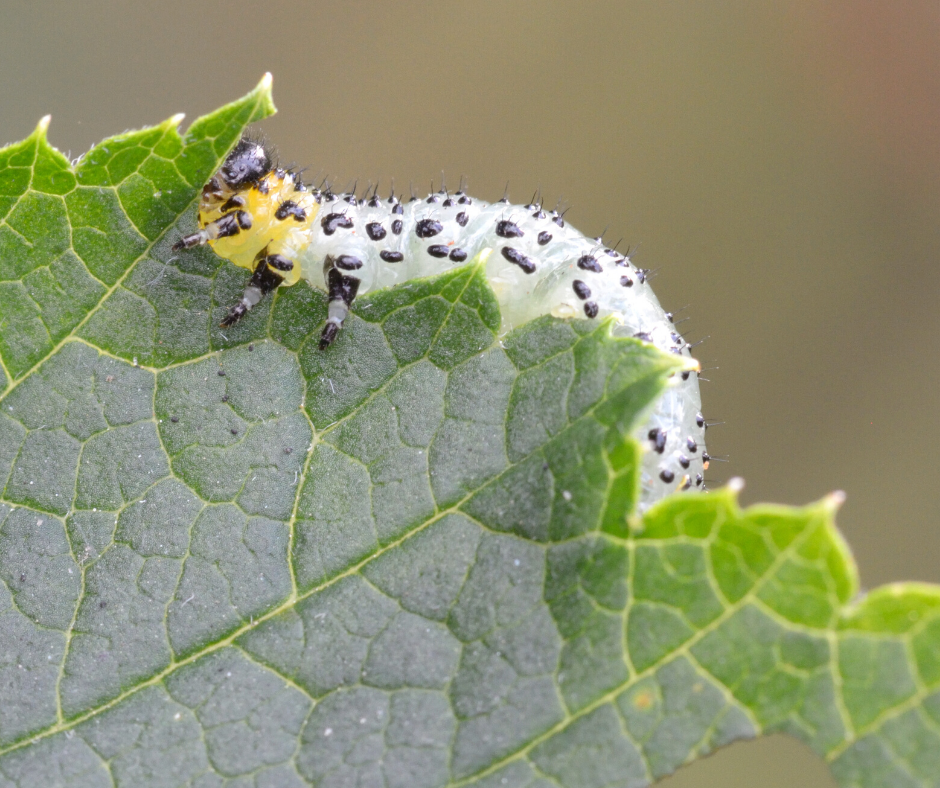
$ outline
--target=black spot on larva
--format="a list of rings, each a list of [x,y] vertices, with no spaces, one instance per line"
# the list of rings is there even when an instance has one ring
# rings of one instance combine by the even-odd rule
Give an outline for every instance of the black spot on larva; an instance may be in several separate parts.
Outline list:
[[[552,218],[552,221],[559,227],[563,228],[565,225],[562,215],[557,215]]]
[[[469,219],[468,215],[464,212],[459,212],[456,217],[456,221],[461,227],[465,227]]]
[[[220,210],[222,213],[226,213],[236,208],[242,208],[246,205],[246,201],[244,197],[239,195],[235,195],[228,200],[221,206]]]
[[[684,455],[678,455],[678,461],[682,468],[688,469],[690,465],[690,459]]]
[[[221,189],[221,185],[218,179],[213,176],[202,189],[202,195],[207,196],[212,195],[220,198],[222,194]]]
[[[287,272],[293,270],[294,263],[283,255],[267,255],[264,259],[267,265],[276,270]]]
[[[376,208],[380,206],[380,200],[374,192],[372,196],[368,202],[368,206],[372,208]]]
[[[286,200],[277,209],[275,213],[275,218],[282,221],[292,216],[296,221],[301,222],[306,219],[306,212],[292,200]]]
[[[583,270],[589,271],[597,273],[601,273],[603,269],[594,257],[590,255],[582,255],[577,262],[577,266]]]
[[[261,180],[256,186],[257,191],[263,195],[267,195],[269,192],[269,183],[265,180]]]
[[[329,236],[335,233],[337,229],[351,229],[354,225],[353,220],[345,214],[337,213],[329,213],[320,221],[325,235]]]
[[[616,257],[615,258],[619,256],[617,252],[612,249],[608,248],[603,251],[609,256],[614,257]]]
[[[392,213],[396,215],[403,215],[403,207],[400,203],[396,203],[392,209]]]
[[[449,198],[446,198],[442,204],[442,207],[449,208],[453,206],[453,200]]]
[[[647,332],[637,332],[632,336],[639,339],[644,342],[652,343],[652,335]]]
[[[584,311],[587,317],[592,319],[596,317],[599,310],[598,306],[596,302],[588,302],[584,304]]]
[[[402,231],[403,227],[403,223],[401,219],[397,219],[392,222],[392,232],[396,235],[400,235]]]
[[[691,436],[687,438],[687,447],[690,452],[693,453],[697,452],[698,448],[697,443]]]
[[[448,256],[449,252],[449,247],[442,244],[436,244],[428,247],[427,250],[428,254],[436,258],[444,258]]]
[[[463,205],[468,204],[470,203],[470,199],[468,197],[464,196],[460,196],[458,200],[458,204]]]
[[[436,204],[441,200],[437,194],[430,194],[426,201],[427,203],[432,204]]]
[[[362,261],[357,257],[350,255],[340,255],[335,258],[335,266],[344,270],[359,270],[363,265]]]
[[[659,475],[660,479],[667,484],[673,482],[675,478],[675,474],[671,470],[663,469]]]
[[[433,237],[441,232],[443,228],[440,222],[432,219],[425,219],[417,221],[415,228],[415,232],[418,237],[424,239]]]
[[[251,226],[251,217],[246,211],[237,211],[223,216],[215,222],[218,232],[217,238],[230,237],[236,235],[243,229],[249,229]]]
[[[645,283],[650,269],[637,268],[636,271],[637,278],[641,284]]]
[[[553,238],[552,234],[546,231],[539,232],[537,239],[539,245],[545,245],[549,243]]]
[[[696,474],[695,481],[696,486],[701,486],[703,483],[704,479],[702,474]]]
[[[648,433],[648,437],[654,449],[657,453],[662,454],[666,444],[666,433],[662,430],[658,428],[653,428]]]
[[[381,259],[387,263],[398,263],[403,262],[404,256],[401,252],[386,250],[382,250],[379,255]]]
[[[681,489],[683,491],[690,489],[691,485],[691,480],[689,476],[685,474]]]
[[[688,371],[684,371],[681,373],[681,377],[683,381],[688,380],[690,376],[690,372]],[[679,349],[676,349],[676,352],[680,352]]]
[[[628,276],[620,276],[620,282],[621,286],[626,287],[632,287],[634,283],[632,278]]]
[[[546,214],[541,210],[536,210],[535,212],[531,214],[533,218],[538,219],[542,219],[546,218]]]
[[[525,273],[530,274],[536,272],[536,264],[529,258],[517,250],[508,246],[504,246],[501,250],[503,257],[508,261],[520,267]]]
[[[587,300],[591,295],[591,290],[582,280],[574,280],[572,284],[572,288],[577,297],[583,300]]]
[[[366,231],[369,238],[374,241],[379,241],[385,238],[387,234],[387,232],[381,224],[377,222],[371,222],[366,225]]]
[[[466,260],[468,256],[467,252],[460,248],[456,248],[450,251],[449,257],[452,261],[457,262],[462,262]]]
[[[697,413],[696,418],[696,425],[700,428],[705,428],[705,419],[701,413]]]
[[[497,222],[496,230],[496,234],[501,237],[506,238],[522,237],[525,233],[514,222],[507,220],[502,220]]]

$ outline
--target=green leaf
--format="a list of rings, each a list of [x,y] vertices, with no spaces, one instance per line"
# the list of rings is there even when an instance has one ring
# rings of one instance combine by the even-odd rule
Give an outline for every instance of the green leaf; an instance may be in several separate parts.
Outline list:
[[[325,297],[305,284],[281,291],[231,330],[217,327],[247,275],[204,249],[174,256],[170,244],[193,226],[198,190],[247,125],[273,112],[267,78],[251,94],[177,133],[178,119],[104,141],[74,166],[45,142],[46,121],[26,140],[0,152],[0,786],[530,786],[643,786],[728,741],[786,730],[813,746],[845,786],[935,786],[940,765],[940,591],[934,586],[899,584],[858,599],[854,564],[833,524],[837,496],[807,508],[737,507],[734,489],[670,499],[634,520],[639,449],[629,436],[678,363],[636,340],[612,338],[608,327],[541,318],[498,339],[499,313],[479,263],[363,298],[332,349],[316,350]]]

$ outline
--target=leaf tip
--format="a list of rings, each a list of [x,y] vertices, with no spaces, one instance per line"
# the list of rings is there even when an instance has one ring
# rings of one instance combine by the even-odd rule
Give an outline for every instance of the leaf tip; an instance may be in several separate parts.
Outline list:
[[[269,116],[275,114],[277,110],[273,102],[272,90],[273,78],[271,72],[266,72],[252,92],[248,94],[249,97],[253,96],[258,103],[257,111],[251,122],[257,121]]]
[[[36,135],[44,139],[51,121],[51,114],[47,114],[39,120],[35,130]]]
[[[177,113],[172,116],[168,119],[167,124],[172,127],[177,128],[181,124],[185,117],[185,113]]]
[[[837,490],[830,493],[823,498],[821,502],[824,508],[832,515],[833,515],[839,510],[846,500],[846,493],[841,490]]]

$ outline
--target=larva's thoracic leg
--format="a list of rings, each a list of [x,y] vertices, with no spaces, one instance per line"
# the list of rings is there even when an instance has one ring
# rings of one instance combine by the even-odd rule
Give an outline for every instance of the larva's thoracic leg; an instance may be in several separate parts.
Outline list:
[[[211,241],[236,235],[243,230],[249,230],[252,225],[252,219],[250,214],[242,210],[236,210],[222,216],[218,219],[208,224],[202,229],[197,232],[179,239],[172,247],[172,251],[177,251],[203,245]]]
[[[332,344],[343,324],[358,290],[360,280],[356,278],[342,275],[336,268],[330,267],[326,273],[329,300],[328,307],[328,317],[320,338],[319,349],[324,350]],[[332,261],[328,257],[328,264]]]
[[[265,255],[263,251],[258,257],[258,262],[240,301],[231,309],[220,325],[226,327],[234,325],[267,294],[277,288],[284,279],[273,271],[271,266],[285,270],[289,270],[294,266],[291,262],[278,255]],[[280,268],[286,264],[290,268]]]

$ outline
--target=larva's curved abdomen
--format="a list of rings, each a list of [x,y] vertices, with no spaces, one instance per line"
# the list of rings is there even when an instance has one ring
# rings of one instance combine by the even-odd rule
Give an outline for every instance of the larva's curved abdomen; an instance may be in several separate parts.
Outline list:
[[[537,205],[515,205],[504,202],[490,203],[462,194],[450,195],[438,193],[402,204],[396,199],[359,201],[345,197],[324,198],[319,221],[311,227],[311,243],[301,254],[303,277],[322,288],[323,262],[328,256],[351,255],[363,264],[355,273],[361,281],[359,293],[434,274],[473,259],[484,250],[491,250],[486,266],[487,279],[499,302],[505,331],[547,313],[560,318],[602,318],[613,314],[621,323],[613,333],[640,337],[669,352],[690,356],[689,348],[658,301],[646,279],[646,270],[636,268],[629,259],[572,228],[557,212],[546,212]],[[677,489],[702,489],[707,458],[697,372],[676,380],[660,400],[637,436],[648,448],[643,464],[641,510]],[[348,222],[327,219],[341,214]]]
[[[242,300],[232,309],[224,324],[234,323],[272,289],[304,279],[329,293],[329,317],[321,339],[321,349],[330,346],[357,294],[436,274],[486,255],[486,275],[500,305],[504,332],[543,315],[594,320],[613,315],[617,321],[616,334],[638,337],[668,352],[689,356],[691,351],[648,285],[646,271],[633,265],[629,258],[570,227],[556,211],[545,211],[537,204],[486,203],[460,191],[452,196],[443,191],[402,204],[396,197],[359,199],[353,194],[338,195],[305,186],[297,176],[275,168],[267,151],[258,142],[242,140],[202,191],[200,231],[179,241],[177,249],[208,242],[219,254],[254,272]],[[675,490],[704,489],[704,471],[708,466],[697,372],[678,373],[636,436],[647,447],[642,470],[641,510]]]

